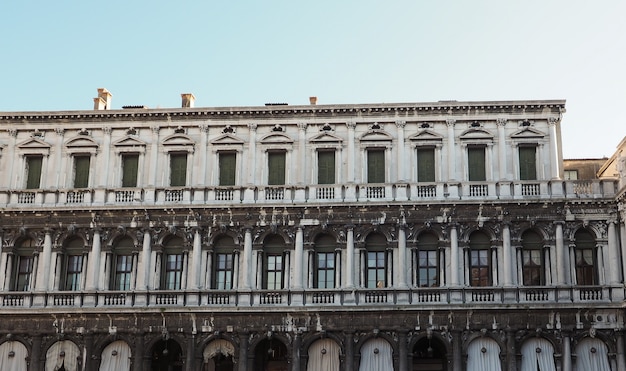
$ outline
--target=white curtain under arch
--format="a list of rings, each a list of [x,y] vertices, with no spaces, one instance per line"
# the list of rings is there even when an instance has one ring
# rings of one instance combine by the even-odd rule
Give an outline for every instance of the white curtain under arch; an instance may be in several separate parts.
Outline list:
[[[78,369],[78,359],[82,357],[81,351],[76,344],[68,340],[55,342],[47,351],[46,356],[45,371],[56,371],[64,367],[66,371],[83,371]]]
[[[28,352],[25,346],[21,343],[17,341],[8,341],[0,344],[0,370],[5,371],[27,371],[27,363],[26,359],[28,356]]]
[[[229,341],[222,339],[218,339],[220,340],[215,340],[209,343],[205,348],[203,352],[204,363],[208,363],[210,359],[214,357],[218,354],[221,354],[226,357],[230,356],[234,358],[235,349],[233,344]]]
[[[359,368],[360,371],[390,371],[394,370],[393,363],[393,356],[392,358],[393,351],[391,345],[385,340],[381,338],[375,338],[367,341],[361,349],[360,367]]]
[[[101,357],[101,361],[99,371],[130,371],[131,363],[131,350],[129,346],[125,341],[117,340],[108,345],[103,351]]]
[[[521,349],[522,359],[520,371],[556,371],[556,368],[554,358],[554,349],[552,345],[548,340],[541,338],[533,338],[524,342]]]
[[[579,342],[576,348],[576,371],[611,371],[608,356],[608,348],[602,340],[595,338],[586,338]]]
[[[340,347],[333,339],[321,339],[316,341],[309,347],[308,356],[307,371],[340,371]]]
[[[501,371],[500,352],[500,348],[496,341],[490,338],[482,337],[474,340],[468,345],[467,371]]]

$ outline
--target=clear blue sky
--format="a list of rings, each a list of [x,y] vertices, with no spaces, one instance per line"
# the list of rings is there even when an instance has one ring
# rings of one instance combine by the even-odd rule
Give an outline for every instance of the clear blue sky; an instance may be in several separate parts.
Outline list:
[[[149,107],[180,107],[180,93],[193,92],[198,106],[263,105],[266,101],[308,105],[308,96],[319,96],[318,104],[401,102],[427,102],[445,100],[567,99],[567,110],[562,123],[565,158],[588,158],[610,156],[626,133],[626,20],[626,1],[550,0],[510,1],[328,0],[306,1],[220,1],[111,0],[99,1],[6,0],[0,6],[0,111],[79,110],[92,108],[97,87],[105,87],[113,93],[113,109],[126,105],[145,105]]]

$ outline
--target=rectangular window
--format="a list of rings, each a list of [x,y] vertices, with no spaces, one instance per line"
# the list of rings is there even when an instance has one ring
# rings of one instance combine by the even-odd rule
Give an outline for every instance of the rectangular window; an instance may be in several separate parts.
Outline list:
[[[263,289],[274,290],[278,290],[282,289],[282,276],[283,256],[280,254],[267,254],[265,264],[265,280],[264,284]]]
[[[88,188],[89,177],[90,161],[90,156],[86,156],[74,156],[74,183],[73,188]]]
[[[285,185],[286,153],[284,152],[268,152],[268,185]]]
[[[491,286],[491,268],[489,260],[489,250],[470,250],[470,256],[471,270],[470,274],[471,286],[478,287]]]
[[[122,187],[137,187],[138,162],[139,158],[139,154],[127,154],[122,156]]]
[[[317,267],[316,271],[316,275],[315,288],[321,288],[326,289],[335,287],[335,252],[318,252],[316,255],[317,259],[316,260]]]
[[[318,151],[318,184],[335,184],[335,151]]]
[[[371,149],[367,151],[367,183],[385,183],[385,153],[384,149]]]
[[[582,286],[589,285],[596,285],[595,260],[594,255],[595,251],[591,248],[575,248],[576,268],[576,276],[577,284]]]
[[[542,264],[542,255],[541,250],[537,249],[522,249],[523,271],[523,282],[524,286],[539,286],[543,284],[542,273],[543,269]]]
[[[42,156],[26,156],[26,189],[36,189],[40,188],[41,175],[42,171]]]
[[[174,187],[179,186],[186,186],[187,166],[187,153],[171,153],[170,156],[170,186]]]
[[[236,153],[232,152],[219,152],[219,186],[231,186],[235,185],[236,165]]]
[[[519,147],[519,154],[520,176],[520,180],[537,180],[536,169],[536,147],[532,146],[525,146],[523,147]]]
[[[31,289],[31,285],[33,270],[34,256],[25,256],[15,255],[16,262],[15,267],[16,267],[15,280],[15,284],[13,288],[14,291],[28,291]]]
[[[417,148],[417,169],[418,173],[417,182],[435,182],[435,148]]]
[[[419,250],[418,253],[418,287],[435,287],[439,286],[438,275],[438,250]]]
[[[115,259],[115,266],[114,275],[113,290],[124,291],[130,290],[131,277],[133,265],[132,261],[133,261],[132,255],[118,255]]]
[[[564,180],[578,180],[578,171],[576,170],[565,170],[564,173]]]
[[[367,277],[366,288],[381,288],[386,287],[386,266],[385,255],[386,255],[384,251],[379,251],[375,252],[367,252]]]
[[[68,255],[66,258],[66,269],[65,280],[63,288],[68,291],[77,291],[81,289],[81,282],[83,263],[83,255]]]
[[[486,181],[485,155],[485,147],[468,147],[468,173],[469,181]]]
[[[233,278],[233,253],[217,253],[215,256],[215,278],[214,289],[223,290],[229,290],[233,288],[232,278]]]
[[[167,254],[165,257],[165,267],[164,282],[163,289],[168,290],[179,290],[181,287],[182,276],[183,270],[183,254]]]

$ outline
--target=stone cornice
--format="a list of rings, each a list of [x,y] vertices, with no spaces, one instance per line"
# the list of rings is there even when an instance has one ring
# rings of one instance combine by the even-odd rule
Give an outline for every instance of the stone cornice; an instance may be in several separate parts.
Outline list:
[[[0,112],[0,123],[16,123],[51,121],[60,121],[65,123],[72,121],[132,120],[187,119],[191,118],[204,119],[253,118],[301,116],[317,117],[368,116],[377,116],[382,115],[402,117],[421,114],[428,114],[454,115],[471,113],[480,114],[491,114],[502,112],[513,114],[559,114],[565,112],[565,100],[529,100],[527,101],[491,101],[469,102],[445,101],[430,103],[393,103],[371,104],[319,105],[242,107],[183,108],[167,109],[139,109],[67,111],[13,112]],[[543,110],[550,109],[548,113]]]

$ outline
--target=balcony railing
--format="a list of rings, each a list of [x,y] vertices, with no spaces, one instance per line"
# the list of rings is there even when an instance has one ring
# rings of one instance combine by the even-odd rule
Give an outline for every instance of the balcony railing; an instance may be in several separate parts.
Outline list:
[[[207,204],[223,205],[224,203],[241,204],[269,203],[280,204],[327,202],[339,203],[362,202],[413,202],[454,201],[463,200],[474,201],[478,199],[499,200],[534,199],[541,200],[552,199],[611,198],[616,197],[617,187],[617,180],[571,181],[559,181],[496,182],[428,183],[368,184],[342,184],[328,185],[245,187],[235,186],[231,187],[143,188],[129,188],[76,190],[72,189],[61,190],[57,189],[17,190],[0,190],[0,207],[32,208],[45,207],[99,206],[106,207],[118,205],[122,207],[135,206],[139,207],[144,206]]]
[[[349,306],[426,305],[435,308],[446,308],[452,305],[472,304],[475,308],[483,305],[487,308],[497,305],[505,307],[526,306],[530,304],[537,306],[545,305],[552,306],[556,303],[574,306],[595,305],[599,303],[621,305],[624,299],[624,286],[611,286],[507,287],[453,287],[357,289],[308,289],[303,291],[277,290],[256,290],[248,291],[226,290],[206,290],[138,291],[118,292],[114,291],[92,292],[75,291],[67,292],[0,292],[1,313],[2,309],[55,308],[114,308],[124,307],[147,308],[190,307],[212,307],[214,311],[223,308],[240,308],[262,306],[278,307],[317,306]]]

